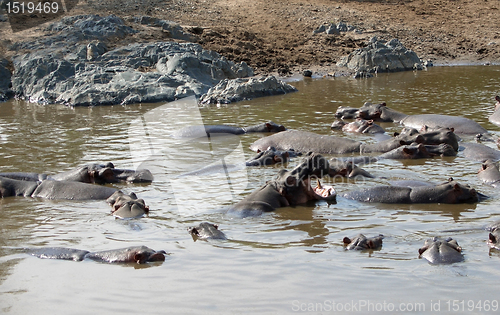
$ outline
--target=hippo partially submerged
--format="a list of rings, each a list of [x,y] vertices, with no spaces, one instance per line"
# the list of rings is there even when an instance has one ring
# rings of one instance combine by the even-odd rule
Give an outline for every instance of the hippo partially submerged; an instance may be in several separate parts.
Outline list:
[[[120,191],[117,191],[106,200],[112,208],[112,214],[116,217],[121,219],[125,219],[136,218],[141,217],[149,213],[149,207],[145,205],[144,200],[137,198],[136,194],[132,192],[128,195],[127,195]]]
[[[500,250],[500,221],[498,221],[488,226],[487,229],[491,232],[489,232],[487,244],[491,249]]]
[[[374,123],[373,120],[365,120],[358,117],[355,121],[348,123],[341,121],[336,121],[332,123],[331,128],[333,130],[341,130],[345,132],[367,133],[370,134],[385,133],[385,130],[380,126]]]
[[[63,181],[72,181],[86,183],[102,184],[123,182],[140,183],[148,183],[153,181],[153,175],[149,170],[145,169],[134,170],[122,169],[118,169],[114,167],[113,163],[109,162],[105,164],[88,164],[77,167],[71,170],[54,175],[50,175],[34,173],[15,172],[9,173],[0,173],[0,176],[17,180],[34,181],[52,180]]]
[[[483,194],[478,194],[475,189],[468,187],[470,186],[460,184],[452,179],[446,183],[430,186],[418,186],[414,187],[402,186],[377,186],[355,191],[348,192],[341,195],[342,197],[363,202],[412,204],[410,203],[445,203],[449,204],[464,203],[474,203],[486,198]]]
[[[365,119],[372,119],[376,121],[391,122],[399,123],[407,127],[420,129],[425,126],[432,128],[454,128],[455,133],[467,135],[476,135],[480,134],[485,135],[489,134],[487,130],[474,121],[470,119],[458,116],[454,116],[434,114],[430,114],[408,115],[394,110],[386,106],[386,103],[374,104],[368,102],[358,109],[357,117]]]
[[[175,132],[172,136],[179,138],[198,138],[215,136],[220,135],[229,134],[240,135],[248,133],[259,133],[276,132],[285,131],[286,129],[283,125],[277,124],[271,121],[264,123],[253,126],[243,127],[239,127],[224,125],[201,125],[189,126],[181,129]]]
[[[26,251],[35,257],[47,259],[57,259],[79,261],[86,259],[107,263],[133,263],[142,264],[152,262],[164,261],[166,253],[164,250],[158,251],[153,250],[145,246],[139,246],[137,247],[131,247],[120,249],[104,251],[94,252],[69,248],[57,247],[52,247],[36,249],[27,249]]]
[[[458,244],[457,241],[451,238],[443,239],[438,238],[434,237],[435,238],[426,240],[423,247],[419,249],[419,258],[423,258],[427,260],[430,264],[449,264],[463,261],[464,259],[461,248]]]
[[[190,227],[188,228],[188,232],[192,235],[194,240],[200,239],[205,240],[225,240],[227,239],[224,233],[218,229],[218,225],[207,222],[203,222],[198,225],[199,226],[194,227]]]
[[[364,250],[371,249],[373,250],[380,249],[382,246],[383,235],[380,235],[373,237],[368,238],[362,234],[358,234],[353,238],[344,237],[343,242],[346,250]]]
[[[280,207],[293,206],[301,204],[314,200],[324,200],[334,202],[336,197],[335,190],[330,186],[318,186],[314,189],[311,185],[311,180],[315,181],[325,175],[329,175],[332,171],[329,166],[327,159],[317,154],[310,154],[296,167],[292,171],[280,170],[277,176],[274,180],[269,181],[263,186],[253,192],[229,209],[227,213],[236,214],[240,216],[258,215],[264,212],[272,211]]]

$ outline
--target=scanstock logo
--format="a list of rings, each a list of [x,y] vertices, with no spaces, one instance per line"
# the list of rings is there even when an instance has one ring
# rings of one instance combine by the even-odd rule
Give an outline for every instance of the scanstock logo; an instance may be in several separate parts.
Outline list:
[[[38,0],[14,1],[4,1],[0,1],[2,7],[6,12],[13,32],[17,32],[32,28],[67,14],[78,4],[79,0],[46,0],[42,1]]]
[[[162,194],[167,194],[177,208],[179,214],[188,216],[212,210],[225,204],[231,204],[244,192],[248,182],[248,176],[245,164],[245,156],[239,136],[232,134],[207,134],[196,98],[193,96],[174,101],[153,109],[131,122],[128,131],[128,136],[131,156],[135,169],[148,168],[153,174],[158,188]]]

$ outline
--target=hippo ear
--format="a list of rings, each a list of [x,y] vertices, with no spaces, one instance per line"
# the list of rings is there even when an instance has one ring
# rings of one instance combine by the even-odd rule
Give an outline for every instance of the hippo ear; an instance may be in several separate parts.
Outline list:
[[[114,169],[115,168],[113,163],[109,162],[105,164],[105,167],[108,168]]]
[[[452,127],[450,128],[449,128],[451,132],[454,132],[455,129]]]
[[[500,102],[500,97],[497,95],[495,98],[496,101],[499,102]]]
[[[375,122],[374,121],[373,119],[369,120],[366,122],[370,125],[371,125]]]
[[[430,128],[426,125],[423,125],[420,130],[420,131],[425,132]]]
[[[418,250],[419,254],[419,256],[423,254],[426,250],[428,248],[425,247],[423,247]]]
[[[268,122],[266,123],[265,124],[267,131],[272,131],[272,127],[273,128],[271,124]]]
[[[495,236],[491,233],[489,233],[489,241],[493,243],[496,243],[497,241]]]
[[[134,261],[139,264],[143,263],[146,261],[146,257],[147,258],[145,254],[141,253],[136,253],[134,256]]]
[[[406,154],[411,155],[413,153],[412,150],[406,147],[404,149],[403,147],[403,152]]]
[[[459,192],[463,191],[462,190],[459,184],[455,184],[453,188],[455,190],[453,191]]]
[[[218,229],[219,226],[217,224],[213,224],[214,228],[217,229]]]
[[[346,245],[351,243],[351,241],[348,237],[344,237],[343,239],[343,243]]]
[[[380,106],[384,106],[385,108],[386,104],[385,102],[384,102],[380,104]]]

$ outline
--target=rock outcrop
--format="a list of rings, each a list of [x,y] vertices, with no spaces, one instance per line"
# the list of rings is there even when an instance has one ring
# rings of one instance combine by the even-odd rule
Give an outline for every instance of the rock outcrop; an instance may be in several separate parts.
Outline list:
[[[397,39],[393,39],[388,42],[383,41],[373,37],[367,46],[356,50],[347,56],[342,58],[337,64],[339,66],[346,67],[359,73],[392,72],[418,69],[419,70],[423,68],[422,63],[420,59],[415,52],[404,47]]]
[[[200,98],[199,103],[204,105],[213,104],[226,104],[239,101],[252,99],[258,97],[283,94],[298,91],[295,87],[280,80],[273,76],[269,76],[265,77],[253,78],[224,79],[215,86],[209,89],[207,93]]]
[[[125,25],[121,19],[115,16],[101,17],[94,15],[82,15],[64,18],[48,27],[49,36],[30,42],[17,43],[13,49],[26,49],[32,52],[13,58],[14,70],[12,77],[12,89],[16,96],[31,102],[48,104],[59,103],[74,106],[86,106],[168,101],[191,95],[201,96],[221,80],[240,78],[254,75],[252,69],[244,62],[236,64],[215,52],[204,50],[199,44],[189,43],[163,42],[132,44],[107,51],[107,41],[111,38],[120,38],[137,31]],[[142,17],[137,20],[138,23],[163,25],[179,36],[185,35],[178,26],[159,20]]]

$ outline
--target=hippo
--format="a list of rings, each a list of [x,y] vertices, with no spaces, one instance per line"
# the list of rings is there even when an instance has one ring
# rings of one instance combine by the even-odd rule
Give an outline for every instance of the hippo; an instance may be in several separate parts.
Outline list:
[[[341,121],[337,121],[332,123],[331,128],[333,130],[339,129],[345,132],[367,133],[370,134],[385,133],[385,130],[380,126],[374,123],[373,120],[366,120],[358,118],[354,121],[349,123],[345,123]]]
[[[473,120],[458,116],[454,116],[434,114],[430,114],[408,115],[392,109],[386,106],[386,103],[374,104],[368,102],[358,109],[357,117],[365,119],[373,119],[374,121],[393,122],[401,124],[408,127],[420,129],[424,126],[435,128],[441,127],[444,128],[454,128],[454,132],[458,134],[471,135],[475,135],[480,134],[485,135],[489,135],[488,131]]]
[[[260,133],[277,132],[284,131],[287,129],[282,125],[277,124],[271,121],[257,125],[246,127],[238,127],[223,125],[201,125],[189,126],[177,131],[172,135],[176,138],[197,138],[215,136],[219,134],[229,134],[240,135],[248,133]]]
[[[500,173],[498,164],[494,162],[491,160],[487,160],[482,164],[480,169],[478,172],[478,176],[483,182],[496,188],[496,187],[500,187]]]
[[[370,178],[374,178],[374,176],[368,172],[354,164],[352,161],[346,161],[339,159],[332,158],[329,162],[331,170],[330,172],[330,176],[340,176],[350,178],[356,178],[359,176]]]
[[[357,115],[358,108],[348,107],[341,106],[337,108],[335,115],[336,118],[345,119],[355,119]]]
[[[91,164],[83,165],[68,171],[54,175],[50,175],[33,173],[25,173],[21,172],[17,173],[0,173],[0,176],[18,180],[35,181],[49,180],[66,181],[73,181],[77,182],[103,184],[123,182],[140,183],[148,183],[153,181],[153,176],[149,170],[144,169],[140,169],[136,171],[124,169],[116,169],[113,164],[114,163],[109,162],[105,164]]]
[[[103,200],[108,198],[117,191],[117,189],[109,187],[98,186],[91,184],[69,181],[64,181],[44,180],[40,182],[19,180],[2,177],[0,177],[0,197],[20,196],[37,198],[56,199],[87,200]]]
[[[269,212],[281,207],[293,206],[306,203],[313,200],[325,200],[329,202],[335,202],[336,194],[332,186],[318,186],[312,189],[311,180],[319,180],[323,176],[333,173],[329,166],[327,159],[318,154],[308,154],[301,163],[292,170],[288,171],[283,169],[279,171],[275,179],[269,181],[263,186],[254,191],[239,202],[228,209],[228,214],[233,214],[244,217],[245,216],[259,215],[265,212]]]
[[[273,147],[269,147],[265,150],[260,152],[255,156],[247,161],[246,162],[246,166],[262,166],[271,165],[279,163],[284,164],[288,161],[290,157],[296,157],[302,154],[301,153],[297,153],[293,150],[282,151],[277,149]]]
[[[463,153],[464,157],[470,160],[482,162],[486,162],[488,160],[495,162],[500,160],[500,151],[497,150],[480,143],[464,143],[460,145],[463,149]]]
[[[451,179],[448,182],[432,186],[417,186],[413,187],[401,186],[393,186],[387,185],[377,186],[360,190],[347,192],[341,195],[343,198],[365,202],[388,203],[392,204],[435,203],[457,204],[458,203],[475,203],[487,197],[476,192],[476,190],[466,185],[462,185]]]
[[[116,217],[121,219],[125,219],[136,218],[141,217],[149,213],[149,207],[145,205],[144,199],[138,199],[135,193],[131,192],[128,196],[121,191],[117,191],[110,196],[106,201],[112,208],[112,215]]]
[[[496,125],[500,126],[500,97],[497,95],[494,99],[498,102],[495,104],[495,108],[493,114],[488,118],[490,122]]]
[[[330,154],[338,154],[359,153],[361,144],[361,142],[339,137],[316,134],[312,132],[293,130],[287,130],[256,140],[250,147],[250,149],[257,152],[262,151],[269,147],[274,147],[278,150],[293,150],[297,152],[307,153],[310,152]]]
[[[145,246],[139,246],[137,247],[131,247],[120,249],[95,252],[91,252],[84,250],[60,247],[53,247],[34,249],[27,249],[26,252],[36,257],[46,259],[57,259],[79,261],[86,259],[106,263],[131,263],[144,264],[150,262],[164,261],[166,253],[164,250],[158,251],[153,250]]]
[[[37,198],[54,199],[83,200],[103,200],[108,199],[108,203],[113,207],[113,215],[118,218],[129,218],[138,217],[148,213],[150,209],[145,205],[144,200],[140,199],[133,193],[126,195],[114,188],[78,182],[46,180],[39,182],[19,180],[0,177],[0,198],[20,196]]]
[[[423,247],[419,249],[419,258],[424,258],[431,264],[450,264],[463,261],[464,259],[461,248],[458,244],[457,241],[451,238],[442,239],[435,237],[434,238],[426,240]]]
[[[343,242],[346,250],[364,250],[371,249],[373,250],[380,249],[382,246],[383,235],[379,235],[374,237],[368,238],[362,234],[358,234],[353,238],[344,237]]]
[[[199,226],[194,227],[190,227],[188,228],[188,232],[192,235],[194,240],[200,239],[205,240],[227,240],[226,236],[223,232],[218,229],[218,225],[213,224],[208,222],[203,222],[198,225]]]
[[[406,131],[391,138],[374,144],[363,144],[359,141],[333,136],[322,135],[311,132],[294,130],[287,130],[259,139],[249,146],[252,151],[262,151],[269,147],[273,147],[279,150],[292,150],[305,153],[310,152],[329,154],[360,154],[382,152],[387,152],[403,145],[407,145],[414,142],[433,145],[443,143],[449,143],[454,148],[458,149],[458,142],[452,130],[444,130],[440,132],[435,131],[420,133],[416,131],[412,133]]]
[[[348,161],[355,163],[360,163],[364,164],[373,163],[385,159],[393,159],[397,160],[431,158],[437,156],[454,156],[458,153],[448,144],[432,145],[426,145],[415,143],[408,145],[404,145],[394,149],[390,151],[374,157],[370,156],[361,156],[355,157],[341,158],[338,160]]]

